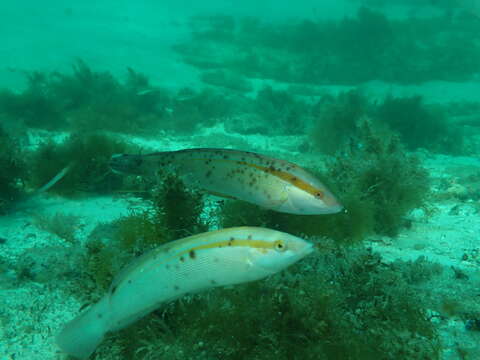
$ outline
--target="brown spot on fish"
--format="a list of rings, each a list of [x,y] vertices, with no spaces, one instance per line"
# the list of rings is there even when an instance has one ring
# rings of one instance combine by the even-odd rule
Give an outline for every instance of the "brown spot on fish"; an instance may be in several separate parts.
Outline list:
[[[189,252],[189,256],[191,259],[195,259],[196,258],[196,254],[194,250],[190,250]]]
[[[181,261],[179,262],[184,262],[185,260],[186,259],[182,256],[180,256],[179,260]]]
[[[212,279],[211,281],[210,279],[210,283],[213,285],[216,285],[218,283],[216,281]]]

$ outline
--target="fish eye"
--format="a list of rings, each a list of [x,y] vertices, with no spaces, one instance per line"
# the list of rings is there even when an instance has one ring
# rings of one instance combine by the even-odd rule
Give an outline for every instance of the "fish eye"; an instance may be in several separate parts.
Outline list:
[[[285,242],[282,240],[276,240],[273,245],[274,249],[278,252],[282,252],[286,251],[287,247]]]
[[[314,195],[316,198],[321,199],[323,197],[323,193],[321,191],[317,191]]]

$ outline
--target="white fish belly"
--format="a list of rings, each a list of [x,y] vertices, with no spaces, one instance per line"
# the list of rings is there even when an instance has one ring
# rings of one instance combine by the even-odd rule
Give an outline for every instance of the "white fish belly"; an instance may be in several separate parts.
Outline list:
[[[194,255],[188,253],[180,256],[169,257],[168,253],[152,258],[140,264],[136,270],[122,280],[110,296],[111,330],[117,330],[137,320],[157,308],[163,303],[173,300],[187,293],[193,293],[219,286],[235,284],[260,279],[270,274],[269,273],[248,263],[247,258],[248,248],[231,248],[226,247],[217,249],[208,249],[195,251]]]

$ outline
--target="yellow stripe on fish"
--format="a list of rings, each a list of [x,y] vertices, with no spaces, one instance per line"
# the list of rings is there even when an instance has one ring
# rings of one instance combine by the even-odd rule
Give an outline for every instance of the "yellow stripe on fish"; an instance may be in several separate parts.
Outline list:
[[[335,197],[318,178],[301,167],[290,162],[261,155],[256,153],[225,149],[201,148],[167,152],[159,152],[142,155],[119,154],[112,157],[110,165],[113,170],[119,172],[142,175],[151,175],[164,171],[171,171],[181,178],[187,186],[192,186],[216,194],[245,201],[280,212],[309,215],[335,213],[341,210],[342,206]]]
[[[193,293],[221,286],[238,284],[261,279],[281,271],[314,251],[312,244],[300,238],[279,231],[255,227],[237,227],[200,234],[171,242],[150,251],[129,264],[114,280],[109,290],[102,299],[67,324],[57,337],[57,344],[66,353],[77,358],[84,359],[90,356],[101,342],[106,332],[118,330],[141,318],[165,303],[188,293]]]

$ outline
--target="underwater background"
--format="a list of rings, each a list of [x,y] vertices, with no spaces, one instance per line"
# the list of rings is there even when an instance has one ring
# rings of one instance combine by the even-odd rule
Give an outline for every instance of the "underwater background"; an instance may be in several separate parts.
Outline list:
[[[204,231],[244,225],[277,229],[310,240],[319,250],[284,272],[260,281],[186,296],[163,306],[131,326],[112,334],[99,347],[91,359],[479,359],[480,347],[480,3],[474,0],[220,1],[73,1],[1,2],[0,93],[0,359],[68,359],[54,341],[63,325],[104,294],[116,274],[136,257],[158,245]],[[346,212],[321,215],[293,215],[267,210],[243,201],[217,197],[187,186],[173,173],[158,179],[117,174],[108,167],[112,155],[122,153],[142,154],[193,148],[221,148],[251,151],[298,164],[317,175],[344,205]]]

